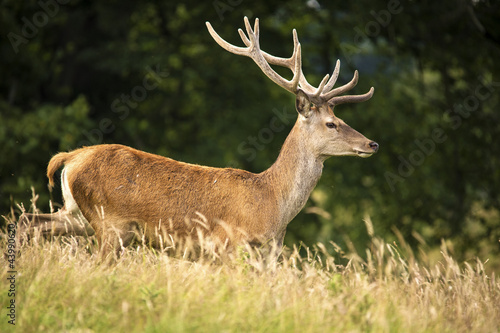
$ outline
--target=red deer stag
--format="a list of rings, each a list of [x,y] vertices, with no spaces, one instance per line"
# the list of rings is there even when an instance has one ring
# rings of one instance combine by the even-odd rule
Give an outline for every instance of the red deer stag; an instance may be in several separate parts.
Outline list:
[[[338,104],[364,102],[372,97],[374,89],[362,95],[340,95],[356,86],[358,78],[357,70],[350,82],[340,87],[333,88],[339,74],[339,60],[331,77],[326,75],[317,88],[308,83],[302,71],[301,48],[295,28],[293,32],[294,51],[290,58],[275,57],[261,50],[259,43],[259,19],[255,20],[254,29],[244,17],[247,35],[239,28],[239,34],[246,47],[236,47],[226,42],[215,32],[210,23],[206,22],[209,33],[220,46],[231,53],[250,57],[271,80],[296,96],[297,120],[285,141],[276,162],[268,169],[258,174],[231,168],[217,168],[189,164],[115,144],[91,146],[55,155],[49,162],[47,173],[50,185],[54,186],[54,173],[62,166],[62,189],[65,207],[53,214],[23,214],[22,220],[40,226],[43,233],[84,235],[95,232],[103,256],[130,244],[138,229],[153,246],[166,238],[203,235],[227,245],[245,242],[256,244],[274,240],[281,247],[287,226],[303,207],[322,174],[323,162],[330,156],[349,155],[367,157],[378,151],[379,146],[349,126],[334,114],[333,110]],[[270,65],[286,67],[293,72],[293,78],[288,80],[277,74]],[[89,224],[78,224],[78,220],[86,220]]]

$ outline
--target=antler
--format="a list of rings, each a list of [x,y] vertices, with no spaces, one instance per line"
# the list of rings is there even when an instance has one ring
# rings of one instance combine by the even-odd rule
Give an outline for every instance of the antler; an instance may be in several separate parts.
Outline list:
[[[214,39],[221,47],[234,54],[247,56],[253,59],[255,63],[259,66],[266,76],[267,76],[274,82],[283,88],[295,94],[297,93],[298,84],[301,71],[301,56],[300,45],[297,41],[294,46],[294,51],[292,57],[290,58],[293,62],[291,69],[294,74],[292,80],[287,80],[276,73],[265,59],[262,51],[260,50],[259,39],[259,21],[257,18],[255,21],[254,29],[251,28],[248,18],[245,16],[244,21],[249,38],[247,38],[242,30],[238,28],[238,31],[243,41],[247,47],[245,48],[235,46],[227,42],[218,35],[212,27],[210,23],[206,22],[207,27],[211,35]]]
[[[338,96],[351,89],[357,84],[358,78],[358,73],[356,69],[353,79],[348,83],[340,87],[333,89],[339,75],[340,69],[340,61],[337,60],[336,65],[331,77],[327,74],[322,80],[320,84],[317,88],[308,83],[302,71],[301,54],[301,46],[299,42],[296,30],[293,29],[294,50],[291,58],[284,58],[273,56],[260,49],[259,40],[259,19],[256,18],[253,31],[246,15],[244,21],[248,37],[245,34],[242,29],[238,29],[241,38],[246,47],[238,47],[231,44],[226,41],[219,36],[212,27],[210,23],[206,22],[209,32],[214,39],[221,47],[234,54],[246,56],[250,57],[272,81],[293,94],[297,94],[299,88],[303,90],[309,98],[311,102],[318,105],[328,103],[333,106],[345,103],[354,103],[366,101],[372,97],[374,90],[373,86],[368,93],[361,95],[354,95]],[[276,65],[288,68],[293,72],[293,79],[287,80],[275,72],[269,64]]]

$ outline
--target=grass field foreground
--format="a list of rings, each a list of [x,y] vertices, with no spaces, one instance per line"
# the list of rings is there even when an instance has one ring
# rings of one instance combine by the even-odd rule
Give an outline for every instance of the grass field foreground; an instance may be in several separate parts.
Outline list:
[[[183,259],[189,252],[177,250],[175,254],[152,250],[140,245],[127,249],[114,264],[99,264],[93,242],[84,239],[68,238],[48,242],[37,238],[20,246],[13,262],[3,256],[0,288],[1,314],[0,331],[37,332],[334,332],[498,332],[500,328],[500,282],[494,273],[487,274],[481,260],[459,264],[451,257],[443,245],[440,259],[431,265],[426,259],[418,261],[405,244],[387,243],[375,236],[363,259],[355,253],[346,254],[334,244],[318,244],[312,248],[286,249],[278,260],[242,248],[221,261],[215,254],[206,254],[190,260]],[[9,305],[14,299],[15,326],[9,323]],[[0,239],[1,249],[8,249],[8,233],[3,232]]]

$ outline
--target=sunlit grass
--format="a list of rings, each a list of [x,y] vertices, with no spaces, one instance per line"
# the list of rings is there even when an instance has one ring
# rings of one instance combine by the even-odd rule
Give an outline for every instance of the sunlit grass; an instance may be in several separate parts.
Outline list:
[[[458,264],[443,245],[440,260],[433,264],[415,257],[405,244],[387,243],[374,236],[363,260],[357,253],[344,253],[336,244],[318,244],[312,248],[286,249],[279,259],[242,247],[221,259],[219,254],[206,252],[193,259],[193,248],[158,251],[138,244],[125,250],[122,256],[113,264],[101,264],[91,239],[63,238],[49,242],[36,237],[21,246],[15,260],[16,274],[16,328],[8,323],[5,308],[11,298],[6,294],[9,288],[7,260],[3,257],[0,288],[2,311],[0,331],[37,332],[48,331],[83,332],[176,332],[191,331],[214,332],[498,332],[500,328],[500,283],[494,274],[488,275],[481,261]],[[2,233],[1,248],[6,249],[6,236]]]

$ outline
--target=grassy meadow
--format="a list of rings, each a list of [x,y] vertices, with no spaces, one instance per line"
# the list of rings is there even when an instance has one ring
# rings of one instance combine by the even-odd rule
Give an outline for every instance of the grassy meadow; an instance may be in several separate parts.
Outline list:
[[[403,241],[389,244],[374,236],[363,257],[355,253],[345,253],[335,244],[318,244],[311,248],[300,246],[284,250],[277,261],[274,256],[243,248],[222,258],[208,250],[195,256],[192,248],[158,251],[139,244],[124,250],[122,256],[112,264],[99,264],[93,239],[65,238],[48,241],[37,237],[19,246],[14,262],[9,262],[4,255],[0,282],[2,311],[0,331],[35,332],[254,332],[498,332],[500,328],[500,282],[494,273],[490,273],[479,259],[463,263],[456,262],[443,244],[438,260],[432,260],[423,252],[417,258]],[[15,326],[9,323],[9,301],[15,299]],[[16,271],[14,284],[15,296],[8,294],[12,286],[10,263]],[[8,235],[4,229],[0,242],[2,249],[8,249]]]

